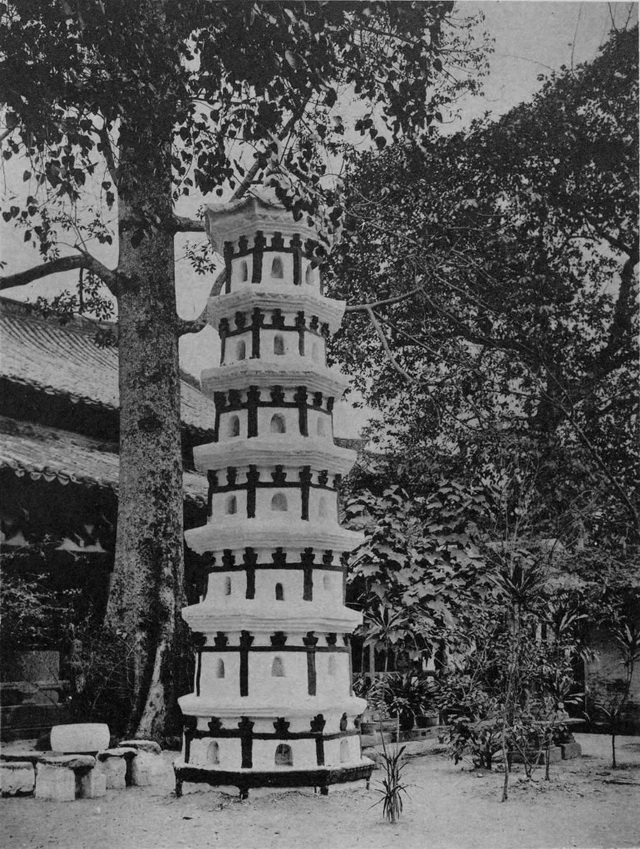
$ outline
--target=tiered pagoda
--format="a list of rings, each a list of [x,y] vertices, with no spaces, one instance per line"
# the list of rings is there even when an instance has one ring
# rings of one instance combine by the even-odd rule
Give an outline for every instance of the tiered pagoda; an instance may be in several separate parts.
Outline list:
[[[195,449],[196,466],[209,477],[209,516],[207,524],[186,533],[187,544],[210,563],[207,596],[182,612],[198,643],[194,692],[179,700],[185,718],[184,751],[175,766],[178,793],[184,781],[239,788],[244,797],[252,787],[315,787],[325,794],[329,785],[369,779],[372,763],[361,756],[358,720],[367,702],[352,695],[349,639],[362,617],[345,606],[345,576],[340,557],[360,543],[361,535],[344,529],[338,523],[337,488],[342,475],[352,467],[356,453],[334,445],[332,410],[347,385],[344,376],[326,365],[326,339],[339,328],[345,304],[323,297],[319,272],[312,262],[318,234],[270,198],[259,194],[228,205],[210,205],[206,210],[207,229],[215,249],[226,258],[225,292],[210,299],[208,320],[222,338],[220,366],[202,372],[203,389],[216,400],[215,442]]]

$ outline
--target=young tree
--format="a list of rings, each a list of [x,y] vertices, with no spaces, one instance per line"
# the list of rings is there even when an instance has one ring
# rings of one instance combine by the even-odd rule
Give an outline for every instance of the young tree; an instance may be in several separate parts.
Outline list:
[[[121,436],[118,535],[107,617],[135,646],[133,730],[144,736],[161,733],[181,677],[177,642],[182,604],[182,531],[178,335],[203,327],[179,321],[175,308],[174,237],[178,231],[203,231],[202,223],[174,215],[174,202],[196,191],[205,194],[249,185],[259,171],[269,172],[280,197],[297,215],[315,212],[327,167],[324,152],[338,153],[345,125],[335,106],[342,90],[365,103],[358,130],[376,140],[381,125],[392,139],[426,137],[454,90],[475,85],[475,79],[455,83],[445,67],[451,60],[473,68],[480,58],[465,42],[468,24],[452,28],[453,3],[212,3],[207,0],[78,0],[14,0],[0,3],[0,82],[4,106],[3,157],[27,162],[23,176],[29,192],[25,202],[9,199],[2,217],[23,228],[25,241],[36,243],[43,257],[40,266],[1,279],[1,289],[23,285],[56,272],[79,269],[99,308],[98,280],[118,302]],[[115,240],[119,251],[116,268],[110,269],[91,253],[92,245]],[[325,223],[335,223],[341,214],[329,192]],[[108,226],[112,217],[118,222],[115,238]],[[60,247],[71,240],[72,254]]]
[[[379,409],[400,446],[399,460],[409,466],[434,443],[461,468],[480,467],[497,452],[523,453],[540,466],[541,503],[546,506],[545,533],[572,543],[606,523],[616,527],[618,541],[639,542],[640,528],[636,488],[637,339],[636,268],[638,261],[638,30],[613,33],[598,58],[586,65],[552,75],[531,102],[519,106],[494,123],[478,122],[470,130],[428,145],[398,145],[378,156],[370,153],[353,160],[346,198],[347,226],[340,250],[334,254],[335,292],[365,302],[350,308],[334,353],[356,377],[368,403]]]

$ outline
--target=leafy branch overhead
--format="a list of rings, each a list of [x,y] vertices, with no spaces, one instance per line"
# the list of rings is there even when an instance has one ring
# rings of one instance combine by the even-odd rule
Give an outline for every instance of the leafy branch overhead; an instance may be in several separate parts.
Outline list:
[[[24,229],[26,239],[39,247],[45,263],[25,276],[13,275],[1,284],[7,289],[55,272],[60,232],[71,232],[77,245],[112,241],[114,233],[97,229],[118,214],[120,230],[135,246],[157,227],[169,233],[204,230],[201,220],[174,215],[171,204],[191,195],[247,190],[254,179],[266,179],[296,215],[324,213],[326,227],[333,228],[342,216],[328,171],[328,155],[338,155],[347,147],[338,97],[346,92],[367,104],[352,131],[380,143],[419,135],[426,141],[459,90],[475,90],[478,81],[469,71],[480,66],[483,54],[467,32],[471,22],[459,20],[451,27],[453,3],[368,4],[235,4],[149,0],[132,6],[89,2],[72,11],[67,3],[3,3],[0,9],[4,50],[0,63],[4,109],[4,160],[19,156],[29,163],[23,174],[29,196],[25,205],[11,200],[2,215]],[[165,204],[134,200],[148,177],[171,173]],[[115,294],[115,277],[82,250],[67,260],[77,267],[92,268]],[[126,149],[134,143],[144,159],[130,160]],[[447,65],[455,61],[463,73],[455,80]],[[96,199],[89,210],[80,208],[89,196]]]

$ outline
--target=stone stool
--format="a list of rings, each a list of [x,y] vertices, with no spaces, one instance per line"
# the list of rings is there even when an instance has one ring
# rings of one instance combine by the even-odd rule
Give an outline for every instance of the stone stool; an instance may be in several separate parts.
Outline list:
[[[12,796],[27,795],[33,792],[35,784],[35,772],[33,764],[29,761],[20,760],[14,761],[8,761],[4,760],[0,762],[0,796]]]
[[[131,763],[131,785],[136,786],[149,786],[153,784],[160,783],[169,776],[169,769],[162,757],[162,750],[157,742],[146,740],[128,740],[119,742],[120,747],[134,749],[136,754]]]
[[[97,754],[97,769],[105,776],[106,788],[119,790],[124,789],[133,783],[131,765],[138,754],[137,750],[131,747],[122,746],[103,750]]]
[[[106,790],[106,780],[103,774],[95,770],[96,760],[92,755],[65,755],[47,754],[39,757],[36,767],[36,779],[35,794],[36,798],[47,799],[58,801],[72,801],[78,798],[94,798],[105,795]]]

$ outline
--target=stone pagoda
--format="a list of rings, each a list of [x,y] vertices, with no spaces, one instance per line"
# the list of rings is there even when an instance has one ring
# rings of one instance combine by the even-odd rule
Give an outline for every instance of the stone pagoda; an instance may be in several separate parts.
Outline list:
[[[223,293],[209,300],[208,320],[221,336],[220,366],[202,372],[203,390],[216,400],[215,442],[195,449],[196,466],[209,477],[209,517],[206,525],[186,533],[187,544],[209,563],[208,589],[201,603],[185,608],[183,615],[195,635],[197,650],[194,692],[179,700],[185,718],[184,751],[175,766],[178,794],[184,781],[239,788],[242,797],[255,787],[314,787],[326,794],[329,785],[369,779],[373,764],[361,755],[358,718],[367,705],[351,691],[350,635],[362,617],[345,606],[345,575],[340,556],[361,543],[361,535],[341,528],[338,520],[337,485],[356,459],[353,452],[334,445],[332,410],[346,387],[346,378],[326,365],[326,339],[339,328],[345,303],[323,297],[319,272],[312,259],[319,240],[316,231],[291,216],[275,199],[261,193],[227,205],[209,205],[206,211],[207,232],[216,250],[225,257],[226,281]]]

